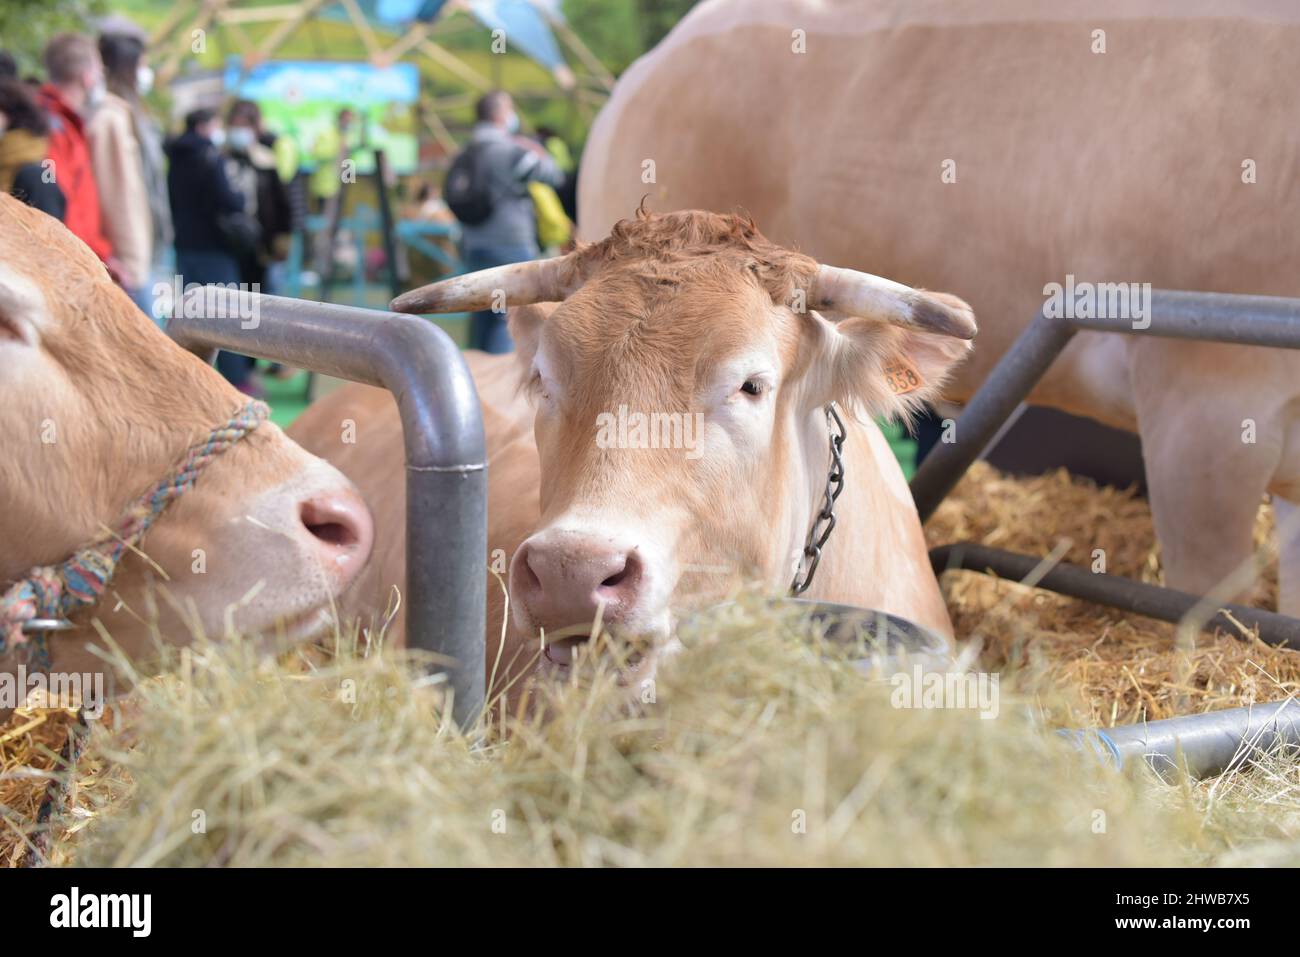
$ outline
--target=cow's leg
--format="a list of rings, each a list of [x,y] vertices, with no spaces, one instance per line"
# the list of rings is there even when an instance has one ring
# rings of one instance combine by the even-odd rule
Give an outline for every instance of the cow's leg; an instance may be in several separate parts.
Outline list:
[[[1300,618],[1300,505],[1275,495],[1273,500],[1279,556],[1278,569],[1278,612]]]
[[[1139,341],[1130,350],[1137,418],[1142,439],[1150,501],[1168,586],[1201,595],[1225,585],[1224,596],[1248,602],[1253,596],[1256,580],[1252,532],[1261,501],[1282,457],[1276,411],[1264,407],[1258,388],[1248,387],[1260,376],[1254,355],[1262,351],[1214,345],[1213,362],[1204,361],[1206,342]]]
[[[1221,585],[1229,586],[1223,597],[1250,602],[1255,586],[1252,531],[1268,475],[1233,474],[1214,463],[1192,463],[1180,453],[1182,449],[1146,455],[1148,487],[1155,528],[1160,543],[1165,582],[1170,587],[1204,596]]]

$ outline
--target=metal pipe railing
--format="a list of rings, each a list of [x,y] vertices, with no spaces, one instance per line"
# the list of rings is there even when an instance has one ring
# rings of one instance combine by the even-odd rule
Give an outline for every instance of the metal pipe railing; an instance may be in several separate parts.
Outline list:
[[[1132,319],[1108,317],[1079,317],[1063,320],[1078,330],[1103,331],[1168,338],[1189,339],[1274,348],[1300,348],[1300,299],[1264,296],[1153,289],[1149,325],[1141,328],[1134,326]]]
[[[1192,715],[1105,729],[1065,730],[1059,732],[1082,750],[1091,750],[1120,768],[1135,760],[1143,760],[1162,777],[1175,779],[1183,769],[1195,779],[1214,776],[1239,766],[1252,758],[1284,748],[1300,748],[1300,702],[1290,700]]]
[[[486,592],[485,583],[487,482],[485,440],[477,391],[458,347],[439,327],[417,317],[241,292],[210,285],[186,291],[166,329],[174,340],[193,351],[225,349],[387,389],[396,400],[404,434],[407,497],[406,592],[407,645],[447,658],[449,682],[454,693],[453,716],[463,728],[474,720],[484,704]]]
[[[1089,570],[1075,565],[1059,563],[1042,573],[1040,558],[972,543],[957,543],[933,548],[928,555],[936,575],[952,570],[989,571],[1004,579],[1020,581],[1033,577],[1035,586],[1065,595],[1172,623],[1182,623],[1208,607],[1200,597],[1182,591]],[[1240,633],[1233,620],[1247,627],[1258,629],[1260,639],[1269,644],[1300,649],[1300,619],[1233,603],[1224,602],[1212,606],[1213,614],[1196,623],[1205,630]]]
[[[1077,331],[1084,330],[1284,348],[1300,348],[1300,299],[1162,290],[1152,290],[1148,320],[1138,327],[1131,318],[1061,318],[1045,316],[1042,309],[999,361],[957,419],[954,442],[937,444],[919,467],[910,485],[922,521],[926,521],[996,435],[999,428],[1027,396]]]
[[[971,399],[955,424],[956,442],[937,444],[919,467],[910,485],[922,522],[928,519],[973,463],[999,436],[1000,431],[1078,330],[1212,341],[1241,345],[1300,349],[1300,299],[1162,290],[1151,291],[1148,316],[1140,324],[1127,317],[1053,317],[1040,310]],[[1166,621],[1179,622],[1197,617],[1208,609],[1198,596],[1059,563],[1035,581],[1038,587]],[[935,548],[929,553],[936,573],[960,567],[987,569],[1005,578],[1023,579],[1039,569],[1040,558],[966,543]],[[1257,628],[1262,641],[1300,649],[1300,619],[1230,603],[1216,603],[1215,613],[1198,626],[1237,632],[1225,611],[1247,626]]]

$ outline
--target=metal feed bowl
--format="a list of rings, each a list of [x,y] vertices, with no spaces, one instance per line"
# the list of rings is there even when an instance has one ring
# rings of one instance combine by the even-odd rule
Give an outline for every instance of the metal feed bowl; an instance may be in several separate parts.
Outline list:
[[[803,616],[822,628],[827,641],[863,648],[864,656],[853,660],[856,669],[868,675],[879,676],[919,665],[926,671],[943,670],[952,665],[950,643],[936,632],[891,613],[844,604],[796,598],[771,598],[763,601],[761,607]],[[710,607],[688,618],[683,624],[688,627],[701,624],[715,614],[736,606],[738,602],[726,602]]]

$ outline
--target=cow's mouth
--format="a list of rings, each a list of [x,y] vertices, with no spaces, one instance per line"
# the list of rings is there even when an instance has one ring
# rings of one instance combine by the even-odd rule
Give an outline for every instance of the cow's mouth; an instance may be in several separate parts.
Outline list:
[[[566,671],[572,667],[583,647],[593,643],[594,636],[592,623],[576,625],[548,632],[544,634],[542,653],[546,662],[558,669]],[[660,643],[652,636],[627,636],[601,631],[601,647],[592,654],[610,655],[618,670],[625,674],[635,672],[655,646]]]
[[[583,625],[576,625],[554,630],[543,635],[543,654],[546,660],[552,664],[564,668],[571,667],[578,648],[591,640],[592,625],[590,623]]]
[[[566,668],[571,665],[578,646],[584,644],[590,640],[590,635],[583,635],[548,641],[544,647],[544,655],[551,664]]]

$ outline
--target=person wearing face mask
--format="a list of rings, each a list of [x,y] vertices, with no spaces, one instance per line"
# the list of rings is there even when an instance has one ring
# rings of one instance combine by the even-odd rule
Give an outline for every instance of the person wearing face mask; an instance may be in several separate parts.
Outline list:
[[[467,272],[538,258],[540,254],[535,206],[527,185],[537,181],[558,189],[566,176],[543,147],[535,141],[518,135],[519,118],[509,93],[494,90],[481,97],[477,105],[477,122],[467,149],[453,162],[444,187],[444,197],[462,224],[462,259]],[[497,353],[513,351],[505,316],[488,310],[471,315],[469,347]]]
[[[181,284],[220,284],[235,288],[241,282],[237,251],[256,239],[248,236],[249,218],[245,212],[244,196],[229,182],[220,148],[226,141],[216,111],[203,107],[191,112],[185,117],[185,131],[164,146],[169,162],[167,180],[174,234],[177,275]],[[224,367],[223,352],[218,358],[218,367],[237,388],[247,388],[246,371],[235,367]]]
[[[171,222],[166,190],[160,132],[140,99],[153,78],[143,62],[144,37],[122,33],[106,33],[99,38],[99,50],[107,79],[108,91],[86,126],[93,171],[98,184],[103,227],[122,266],[124,288],[147,315],[153,315],[152,279],[156,259],[171,241]]]
[[[103,99],[105,92],[103,69],[98,51],[90,39],[79,34],[63,33],[51,39],[43,52],[48,81],[38,89],[36,100],[46,115],[49,126],[47,159],[51,161],[54,180],[64,195],[67,204],[65,223],[105,264],[115,281],[123,283],[124,272],[102,227],[99,191],[93,174],[85,132],[85,119]]]
[[[59,187],[46,174],[45,160],[48,150],[48,126],[45,117],[33,100],[26,86],[15,78],[0,78],[0,192],[8,192],[33,207],[62,220],[66,209],[66,201]]]
[[[240,193],[244,201],[244,215],[250,219],[249,242],[235,252],[241,281],[246,288],[269,292],[267,275],[269,264],[286,256],[292,225],[288,195],[278,173],[275,153],[263,141],[262,118],[259,106],[251,100],[239,100],[233,104],[227,114],[224,153],[226,175],[234,189]],[[253,374],[254,360],[249,357],[222,352],[218,360],[218,368],[234,384],[254,395],[261,390]]]
[[[233,104],[227,115],[226,170],[228,177],[245,198],[244,210],[256,219],[260,235],[256,248],[240,258],[242,282],[256,283],[265,289],[267,268],[271,263],[286,258],[292,227],[292,212],[287,191],[277,170],[277,158],[262,127],[262,116],[259,106],[254,101],[240,100]]]

